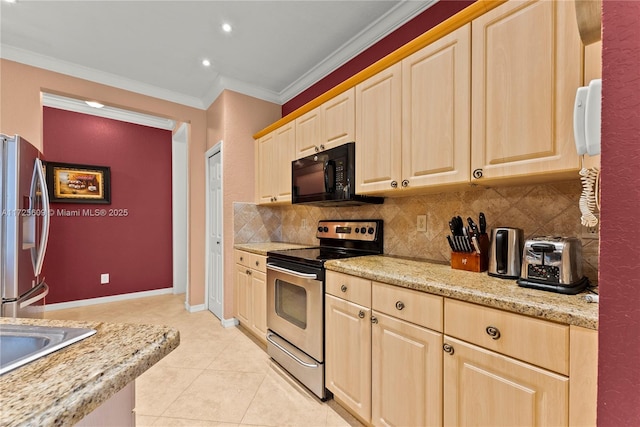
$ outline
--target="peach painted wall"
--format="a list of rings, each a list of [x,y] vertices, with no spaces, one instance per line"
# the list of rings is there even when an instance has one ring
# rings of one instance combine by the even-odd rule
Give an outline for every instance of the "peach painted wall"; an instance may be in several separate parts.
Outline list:
[[[207,150],[222,140],[223,204],[224,297],[223,318],[228,319],[233,317],[233,304],[234,258],[233,249],[234,241],[233,202],[253,202],[255,197],[254,176],[255,155],[253,134],[281,117],[281,106],[232,91],[225,90],[207,110]]]
[[[190,127],[188,146],[190,175],[189,180],[189,292],[188,305],[192,306],[204,304],[205,265],[204,260],[205,237],[203,232],[205,227],[205,171],[203,158],[207,147],[206,134],[206,111],[197,109],[61,74],[2,59],[0,63],[0,132],[8,134],[20,134],[42,150],[43,120],[41,98],[41,93],[44,92],[82,99],[94,99],[106,105],[158,116],[189,123]]]

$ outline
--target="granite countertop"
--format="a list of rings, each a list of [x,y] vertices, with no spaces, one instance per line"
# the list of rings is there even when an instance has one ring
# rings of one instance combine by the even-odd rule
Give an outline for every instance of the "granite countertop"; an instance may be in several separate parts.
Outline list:
[[[86,327],[98,330],[96,334],[42,358],[0,376],[0,426],[54,426],[75,424],[176,348],[180,341],[178,330],[165,326],[130,324],[115,324],[100,322],[87,322],[33,319],[0,318],[0,323],[71,327]]]
[[[553,321],[560,323],[594,329],[598,329],[598,304],[586,302],[585,293],[574,295],[566,295],[545,291],[524,288],[517,285],[516,281],[492,277],[486,273],[477,273],[453,269],[449,265],[389,256],[367,256],[336,260],[330,260],[325,263],[326,269],[447,297]]]
[[[259,243],[251,243],[235,244],[234,247],[236,249],[261,255],[266,256],[268,251],[294,249],[314,247],[314,245],[307,245],[283,242],[261,242]]]

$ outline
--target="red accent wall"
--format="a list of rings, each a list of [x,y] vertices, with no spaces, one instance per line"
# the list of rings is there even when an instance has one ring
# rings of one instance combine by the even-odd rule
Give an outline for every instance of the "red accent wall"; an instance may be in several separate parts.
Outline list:
[[[287,102],[282,107],[282,113],[283,117],[341,83],[397,49],[455,14],[476,1],[474,0],[441,0],[432,6],[346,63]]]
[[[111,167],[111,189],[112,201],[110,205],[88,204],[52,203],[53,214],[48,246],[43,271],[51,290],[47,300],[48,304],[172,287],[171,149],[172,132],[164,130],[52,108],[43,107],[43,145],[45,157],[47,161],[107,166]],[[107,216],[101,217],[82,215],[83,209],[107,209]],[[110,284],[100,285],[101,273],[110,273]],[[110,216],[111,210],[127,209],[127,216]],[[80,211],[82,216],[63,216],[61,210]]]
[[[638,217],[640,213],[640,94],[640,2],[634,1],[604,0],[603,5],[603,99],[602,122],[602,197],[600,259],[599,369],[598,426],[640,426],[640,257]]]

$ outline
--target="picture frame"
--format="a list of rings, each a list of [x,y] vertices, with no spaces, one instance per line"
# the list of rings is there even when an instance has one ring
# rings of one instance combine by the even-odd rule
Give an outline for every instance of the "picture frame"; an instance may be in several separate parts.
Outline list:
[[[54,162],[47,162],[45,164],[45,173],[50,202],[61,203],[111,204],[110,166],[102,166],[78,164]]]

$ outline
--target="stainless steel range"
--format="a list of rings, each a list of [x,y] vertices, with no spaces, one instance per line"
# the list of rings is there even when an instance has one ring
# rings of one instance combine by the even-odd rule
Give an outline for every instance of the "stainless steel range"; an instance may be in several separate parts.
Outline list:
[[[323,220],[318,223],[316,236],[319,240],[319,247],[267,252],[267,351],[270,356],[323,401],[331,396],[325,387],[324,366],[324,307],[325,273],[324,264],[327,260],[379,254],[383,254],[383,220]]]

